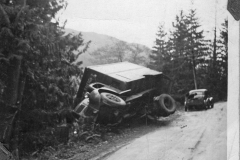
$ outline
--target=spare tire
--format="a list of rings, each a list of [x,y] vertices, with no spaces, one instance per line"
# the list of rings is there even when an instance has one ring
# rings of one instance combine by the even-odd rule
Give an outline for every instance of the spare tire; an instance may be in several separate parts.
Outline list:
[[[159,96],[154,98],[154,103],[157,107],[159,112],[159,116],[169,116],[169,115],[174,113],[176,110],[176,106],[175,101],[170,95],[166,94],[162,94]]]
[[[116,107],[122,107],[126,106],[126,102],[121,98],[113,94],[105,92],[103,92],[102,91],[101,96],[103,103],[109,106]]]

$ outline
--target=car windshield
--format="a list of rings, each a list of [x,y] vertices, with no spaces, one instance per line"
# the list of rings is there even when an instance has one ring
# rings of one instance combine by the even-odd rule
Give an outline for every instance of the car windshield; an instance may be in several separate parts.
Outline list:
[[[204,95],[204,92],[200,91],[194,91],[196,92],[191,92],[190,95],[196,94],[197,95]]]

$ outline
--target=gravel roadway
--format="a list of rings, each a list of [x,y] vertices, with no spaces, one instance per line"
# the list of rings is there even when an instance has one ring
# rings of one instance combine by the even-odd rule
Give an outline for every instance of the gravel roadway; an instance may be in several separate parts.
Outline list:
[[[161,127],[154,131],[138,138],[134,140],[128,144],[124,146],[117,151],[107,156],[98,159],[111,160],[226,160],[227,158],[227,102],[222,102],[220,103],[216,103],[213,109],[194,111],[185,112],[179,117],[169,124]]]

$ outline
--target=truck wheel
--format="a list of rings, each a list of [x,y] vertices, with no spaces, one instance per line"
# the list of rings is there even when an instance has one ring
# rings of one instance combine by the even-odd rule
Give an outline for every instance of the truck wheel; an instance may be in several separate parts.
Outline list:
[[[159,114],[166,116],[167,116],[174,113],[176,109],[176,105],[174,100],[170,95],[166,94],[161,94],[160,96],[156,97],[154,101],[155,101],[155,105],[156,103],[158,107],[160,110],[158,111],[163,112]]]
[[[101,93],[101,97],[102,99],[104,104],[106,104],[110,106],[117,107],[119,106],[120,107],[126,106],[126,102],[121,98],[115,95],[110,93],[103,92]]]

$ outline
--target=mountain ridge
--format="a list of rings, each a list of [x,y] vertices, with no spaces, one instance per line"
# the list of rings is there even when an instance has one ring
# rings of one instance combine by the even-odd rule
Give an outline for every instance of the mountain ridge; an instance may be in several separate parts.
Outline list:
[[[136,45],[140,46],[140,47],[145,49],[147,52],[143,56],[147,58],[149,53],[150,53],[151,49],[144,45],[135,43],[130,43],[116,38],[111,36],[97,33],[93,32],[85,32],[74,30],[75,29],[66,28],[65,31],[66,34],[72,33],[70,34],[76,35],[80,33],[82,34],[82,37],[84,41],[84,43],[88,43],[86,42],[90,41],[92,42],[89,45],[89,47],[85,53],[83,53],[79,56],[77,61],[81,61],[83,62],[82,67],[91,66],[89,65],[94,65],[94,62],[91,60],[95,57],[94,56],[90,54],[99,49],[108,46],[110,47],[115,45],[116,43],[121,42],[121,41],[126,43],[129,47]]]

